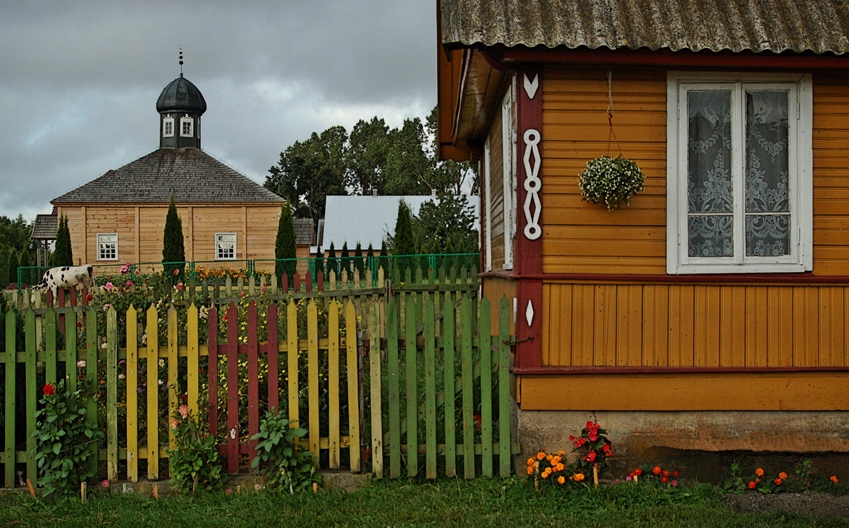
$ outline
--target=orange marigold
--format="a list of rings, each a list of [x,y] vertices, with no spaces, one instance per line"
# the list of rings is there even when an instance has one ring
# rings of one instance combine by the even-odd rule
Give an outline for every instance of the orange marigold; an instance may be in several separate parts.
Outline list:
[[[579,482],[584,480],[585,479],[585,475],[584,474],[579,472],[579,473],[574,474],[573,477],[574,481]]]
[[[838,482],[838,479],[836,475],[832,475],[830,478],[831,481],[835,484],[839,483]]]
[[[527,460],[527,464],[528,466],[532,466],[533,465],[535,461],[533,457],[532,457]]]
[[[748,488],[751,489],[755,489],[757,485],[758,484],[754,481],[749,481],[748,484]]]
[[[546,454],[544,451],[540,451],[537,455],[537,459],[539,460],[543,460],[546,456]]]
[[[787,473],[782,471],[782,472],[779,473],[778,477],[783,480],[786,479],[787,479]]]
[[[565,465],[562,463],[558,463],[555,467],[555,471],[562,471],[565,469]]]
[[[534,473],[534,467],[532,466],[528,466],[527,470],[527,474],[530,475]]]
[[[755,474],[759,477],[761,477],[764,475],[764,471],[762,467],[761,469],[760,467],[755,470]]]
[[[559,476],[557,480],[558,484],[562,485],[565,484],[566,480],[566,479],[563,475]]]
[[[776,486],[780,486],[783,482],[784,481],[780,478],[776,478],[775,480],[774,478],[774,483]]]

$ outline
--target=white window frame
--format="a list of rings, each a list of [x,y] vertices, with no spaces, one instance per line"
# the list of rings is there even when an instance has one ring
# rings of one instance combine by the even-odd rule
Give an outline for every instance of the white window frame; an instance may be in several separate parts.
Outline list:
[[[194,133],[193,131],[194,127],[194,122],[193,118],[188,115],[184,115],[180,120],[180,137],[193,137]],[[185,125],[188,125],[188,129],[187,131]]]
[[[234,232],[215,233],[215,260],[237,260],[237,234]],[[223,244],[232,244],[232,256],[228,256],[224,254],[225,248],[222,247]]]
[[[515,158],[516,136],[513,125],[512,112],[513,89],[511,84],[502,101],[502,157],[504,224],[504,261],[503,268],[508,271],[513,269],[514,252],[513,243],[516,231],[516,215],[515,200],[516,183]]]
[[[174,137],[174,120],[172,116],[168,116],[163,119],[163,137]]]
[[[97,233],[97,260],[102,261],[118,261],[118,233]],[[114,251],[114,256],[107,256],[110,251]]]
[[[669,72],[667,80],[667,274],[804,272],[812,270],[813,225],[812,208],[812,115],[813,107],[811,74],[758,74],[703,72]],[[789,255],[770,257],[753,257],[745,255],[745,237],[743,223],[740,218],[744,209],[742,203],[735,210],[735,255],[731,257],[690,257],[688,253],[687,122],[687,90],[731,88],[732,92],[732,160],[735,203],[744,201],[743,177],[745,153],[743,147],[745,114],[741,115],[746,88],[788,88],[789,136],[789,192],[791,219]]]

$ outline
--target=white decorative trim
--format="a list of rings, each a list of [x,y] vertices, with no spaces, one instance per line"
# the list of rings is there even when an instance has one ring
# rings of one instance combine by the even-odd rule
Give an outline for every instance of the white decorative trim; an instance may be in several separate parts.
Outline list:
[[[526,222],[523,233],[528,240],[536,240],[540,238],[542,233],[539,223],[541,212],[541,203],[539,197],[539,193],[541,189],[541,181],[538,176],[541,163],[541,158],[538,146],[541,138],[539,132],[534,129],[527,129],[524,134],[523,139],[525,144],[523,161],[525,172],[525,178],[523,186],[527,194],[523,206]]]
[[[535,313],[534,312],[532,300],[528,300],[528,302],[525,314],[528,327],[532,326],[534,318]]]
[[[524,76],[524,88],[529,99],[534,99],[536,93],[539,87],[539,74],[534,74],[532,81],[528,76],[526,72],[523,76]]]

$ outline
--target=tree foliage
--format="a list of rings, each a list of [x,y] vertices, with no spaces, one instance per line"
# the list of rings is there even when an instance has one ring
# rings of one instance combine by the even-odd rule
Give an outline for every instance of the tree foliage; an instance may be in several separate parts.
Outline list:
[[[179,217],[173,197],[172,196],[169,206],[166,219],[163,236],[163,258],[162,262],[165,275],[171,278],[172,282],[176,283],[185,281],[185,253],[181,219]]]
[[[296,268],[297,249],[293,218],[288,204],[283,206],[279,221],[275,247],[275,276],[280,277],[285,273],[292,279],[294,275]]]
[[[324,217],[326,196],[331,195],[346,195],[344,177],[347,171],[346,158],[346,146],[348,138],[345,128],[340,126],[334,126],[319,134],[314,133],[304,142],[296,142],[280,154],[280,161],[269,169],[264,186],[287,200],[295,209],[294,216],[298,218],[312,218],[315,222]]]
[[[450,194],[439,195],[436,201],[426,201],[420,207],[418,216],[413,220],[415,237],[418,242],[420,252],[437,254],[454,253],[470,253],[478,251],[478,233],[475,227],[475,220],[474,209],[465,196],[458,196]]]
[[[393,255],[411,255],[416,253],[416,246],[414,241],[413,226],[413,217],[409,206],[404,200],[400,200],[399,204],[394,233],[392,241],[392,251]]]
[[[51,266],[74,266],[71,241],[67,218],[63,214],[59,219],[57,234],[54,251],[50,259]]]

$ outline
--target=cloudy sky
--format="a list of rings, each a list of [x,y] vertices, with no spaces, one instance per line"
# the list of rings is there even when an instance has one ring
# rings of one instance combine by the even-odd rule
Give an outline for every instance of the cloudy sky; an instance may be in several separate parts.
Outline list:
[[[203,92],[208,108],[203,118],[203,150],[260,183],[285,147],[336,124],[350,129],[358,120],[380,115],[394,128],[408,117],[425,117],[436,103],[435,1],[421,0],[262,0],[183,2],[171,0],[69,2],[0,0],[0,184],[0,215],[34,220],[36,214],[51,212],[50,200],[158,148],[159,117],[154,107],[161,90],[181,73],[177,55],[182,45],[184,54],[183,74]]]

